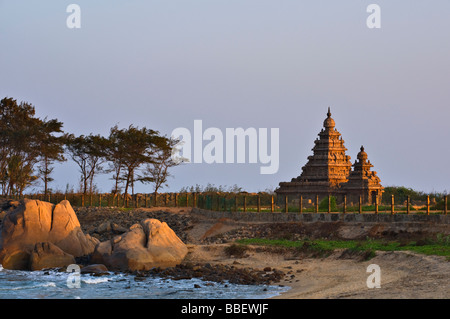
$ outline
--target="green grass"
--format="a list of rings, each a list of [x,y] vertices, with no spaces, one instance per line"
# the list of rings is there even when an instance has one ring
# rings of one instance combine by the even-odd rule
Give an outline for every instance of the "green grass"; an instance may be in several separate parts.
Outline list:
[[[261,238],[241,239],[236,241],[237,243],[245,245],[252,245],[275,246],[289,248],[294,248],[301,249],[307,243],[308,248],[331,252],[337,249],[348,249],[356,251],[402,251],[410,251],[422,254],[443,256],[447,257],[447,260],[450,260],[450,236],[446,236],[438,235],[437,239],[433,240],[423,240],[415,242],[413,241],[407,243],[403,243],[392,241],[375,240],[369,239],[362,241],[346,240],[304,240],[296,241],[280,239],[265,239]]]

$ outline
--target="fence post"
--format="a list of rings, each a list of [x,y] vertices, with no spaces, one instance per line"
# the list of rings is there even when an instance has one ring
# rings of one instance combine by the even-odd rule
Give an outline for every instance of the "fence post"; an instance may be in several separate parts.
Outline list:
[[[394,196],[394,194],[392,194],[391,197],[391,214],[393,215],[395,213],[394,204],[394,199],[395,201]]]
[[[246,212],[246,196],[245,194],[243,199],[244,199],[243,211]]]
[[[197,194],[195,191],[193,194],[193,207],[195,208],[197,205]]]
[[[316,195],[315,211],[317,214],[319,211],[319,197],[320,196]]]
[[[328,213],[331,213],[331,196],[332,195],[328,194]]]
[[[274,197],[275,196],[271,195],[271,211],[273,214],[274,210]]]
[[[301,215],[303,212],[303,200],[302,195],[300,195],[299,202],[299,211]]]
[[[174,197],[175,203],[175,207],[178,207],[178,193],[175,193]]]
[[[407,196],[407,214],[410,214],[410,196]]]
[[[285,195],[285,213],[288,213],[288,195]]]
[[[99,207],[102,207],[102,196],[103,195],[99,194]]]
[[[345,214],[347,209],[347,197],[348,196],[344,195],[343,208],[343,214]]]
[[[360,194],[359,199],[359,214],[362,214],[362,198]]]
[[[236,193],[235,198],[235,203],[234,201],[235,207],[235,212],[239,211],[238,210],[238,196]]]
[[[227,211],[227,197],[225,193],[223,200],[224,198],[224,209],[222,210]]]
[[[426,210],[428,216],[430,213],[430,198],[428,194],[427,196],[426,205]]]
[[[260,194],[258,194],[257,197],[257,211],[260,212],[261,212],[261,201]]]
[[[375,201],[375,214],[378,214],[379,207],[378,206],[378,196]]]
[[[447,195],[445,195],[444,198],[444,214],[447,215]]]
[[[189,193],[186,193],[186,207],[190,206],[189,205]]]

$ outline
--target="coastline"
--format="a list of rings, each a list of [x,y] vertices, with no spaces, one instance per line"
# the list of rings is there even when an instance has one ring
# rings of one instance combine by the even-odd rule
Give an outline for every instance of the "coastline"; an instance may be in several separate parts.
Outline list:
[[[443,257],[424,255],[406,251],[376,251],[376,256],[368,261],[362,260],[360,255],[343,255],[339,249],[327,257],[296,256],[290,253],[267,249],[260,246],[247,245],[247,250],[244,256],[231,256],[223,251],[237,238],[266,230],[270,223],[242,221],[223,218],[216,219],[197,214],[190,208],[184,207],[174,208],[153,207],[117,212],[114,208],[104,214],[99,209],[95,215],[87,209],[77,210],[77,214],[86,232],[95,235],[95,231],[105,220],[120,223],[122,227],[125,220],[130,224],[143,216],[159,218],[167,222],[187,245],[190,250],[183,263],[222,265],[240,269],[251,269],[256,272],[266,269],[276,270],[283,273],[278,282],[272,282],[271,285],[282,285],[290,289],[272,298],[279,299],[359,298],[450,298],[450,283],[447,275],[450,271],[450,263]],[[331,223],[316,226],[305,223],[300,231],[306,232],[303,236],[326,238],[338,233],[347,236],[365,237],[367,233],[382,231],[385,226],[356,224],[352,226],[340,223]],[[389,229],[390,239],[407,240],[416,238],[410,236],[429,236],[420,227],[412,233],[394,225]],[[367,267],[371,264],[378,264],[381,269],[381,289],[371,289],[367,288]],[[279,233],[296,231],[296,224],[285,223],[274,227]]]
[[[366,225],[364,230],[360,224],[353,225],[340,223],[269,223],[242,221],[223,218],[215,219],[196,214],[189,208],[170,208],[156,207],[133,209],[107,208],[74,208],[84,232],[103,241],[111,239],[127,230],[130,226],[145,218],[155,218],[167,223],[186,244],[188,252],[181,264],[175,267],[145,271],[127,272],[137,281],[144,281],[155,275],[163,278],[179,280],[194,278],[219,283],[229,282],[233,284],[279,286],[286,289],[272,299],[326,299],[357,298],[361,299],[380,298],[386,299],[409,298],[417,299],[450,298],[450,283],[447,276],[450,271],[450,262],[444,257],[414,253],[409,251],[377,251],[369,260],[360,252],[338,249],[324,255],[299,250],[248,244],[244,246],[233,244],[236,239],[257,236],[264,238],[289,235],[295,238],[323,238],[327,239],[340,238],[332,236],[366,236],[367,232],[380,229],[380,225]],[[372,264],[378,265],[381,270],[381,289],[367,287],[368,272],[367,267]],[[391,238],[410,240],[415,236],[426,236],[423,232],[406,232],[401,228],[396,229],[394,225],[390,233]],[[81,258],[78,263],[89,264],[89,258]]]
[[[228,257],[223,254],[224,245],[199,245],[194,247],[191,245],[188,257],[191,261],[215,263],[225,265],[233,265],[237,267],[270,268],[283,271],[284,275],[281,281],[273,284],[291,288],[279,295],[270,298],[277,299],[340,299],[344,298],[367,299],[400,299],[404,298],[421,299],[450,299],[450,282],[447,277],[450,270],[450,262],[446,261],[444,257],[422,255],[406,251],[388,252],[377,251],[375,257],[367,261],[362,261],[357,258],[342,259],[342,251],[336,251],[330,256],[323,258],[310,258],[294,259],[286,255],[261,251],[255,247],[251,247],[246,256],[242,258]],[[372,264],[379,264],[381,269],[381,288],[367,288],[367,282],[368,275],[367,267]]]

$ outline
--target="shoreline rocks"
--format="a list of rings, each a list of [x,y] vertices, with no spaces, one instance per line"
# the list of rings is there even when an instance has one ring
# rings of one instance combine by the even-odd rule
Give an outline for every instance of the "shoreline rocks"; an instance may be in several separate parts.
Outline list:
[[[92,263],[104,264],[110,269],[122,271],[131,270],[147,270],[157,267],[165,268],[174,266],[180,263],[186,255],[188,250],[186,246],[168,225],[164,222],[154,219],[147,219],[130,227],[129,231],[122,235],[114,237],[113,239],[103,242],[97,245],[91,258]]]
[[[92,264],[81,268],[81,274],[90,274],[96,276],[108,275],[110,274],[107,267],[105,265],[101,264]]]
[[[30,255],[29,266],[30,270],[34,271],[43,269],[50,268],[64,267],[75,263],[75,259],[71,254],[66,253],[57,246],[49,242],[43,243],[37,243],[34,248]]]
[[[99,241],[89,235],[85,235],[82,230],[76,215],[69,202],[65,200],[56,205],[49,203],[36,200],[25,199],[16,204],[14,209],[8,211],[3,219],[0,236],[0,262],[5,269],[14,269],[25,270],[29,269],[29,263],[31,255],[37,243],[50,243],[56,246],[65,253],[77,257],[88,255],[92,253]],[[46,245],[44,250],[56,256],[59,254],[53,246]]]
[[[98,239],[102,242],[112,239],[116,236],[127,232],[131,226],[149,218],[155,219],[166,222],[167,224],[184,243],[190,242],[188,231],[192,226],[194,218],[187,214],[175,214],[162,210],[150,211],[143,208],[124,209],[113,207],[75,207],[74,209],[83,230],[87,234]]]
[[[217,282],[221,283],[228,282],[232,284],[253,285],[268,285],[280,282],[285,276],[284,272],[276,269],[264,270],[245,267],[246,268],[236,267],[232,265],[220,264],[211,265],[210,263],[186,263],[163,269],[159,268],[154,268],[147,271],[136,271],[132,273],[137,277],[140,278],[152,276],[157,276],[174,280],[182,280],[186,279],[199,278],[204,281]]]

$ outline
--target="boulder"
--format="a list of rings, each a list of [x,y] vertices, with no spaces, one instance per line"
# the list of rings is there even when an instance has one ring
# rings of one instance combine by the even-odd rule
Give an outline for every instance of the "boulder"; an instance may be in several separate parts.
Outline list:
[[[113,223],[111,223],[112,231],[116,234],[120,234],[124,233],[128,231],[128,229],[117,224]]]
[[[81,270],[81,274],[109,274],[106,266],[102,264],[94,264],[83,267]]]
[[[76,263],[75,259],[72,255],[68,254],[63,251],[57,246],[49,242],[45,242],[43,243],[37,243],[32,251],[30,255],[29,268],[34,271],[43,269],[48,268],[58,268],[67,266]]]
[[[91,259],[91,262],[104,264],[110,269],[123,271],[148,270],[155,267],[165,268],[174,266],[180,263],[186,255],[188,250],[185,244],[179,239],[171,228],[164,222],[154,219],[147,219],[138,224],[134,224],[125,234],[115,237],[111,240],[103,242],[97,245]]]
[[[107,221],[99,225],[94,231],[100,234],[107,232],[111,232],[112,228],[111,227],[111,222]]]
[[[99,241],[92,237],[83,233],[76,215],[69,202],[65,200],[56,205],[49,203],[36,200],[25,199],[13,210],[8,212],[4,218],[0,236],[0,263],[6,269],[24,269],[26,262],[37,243],[49,242],[55,245],[65,252],[75,257],[78,257],[91,254]]]

